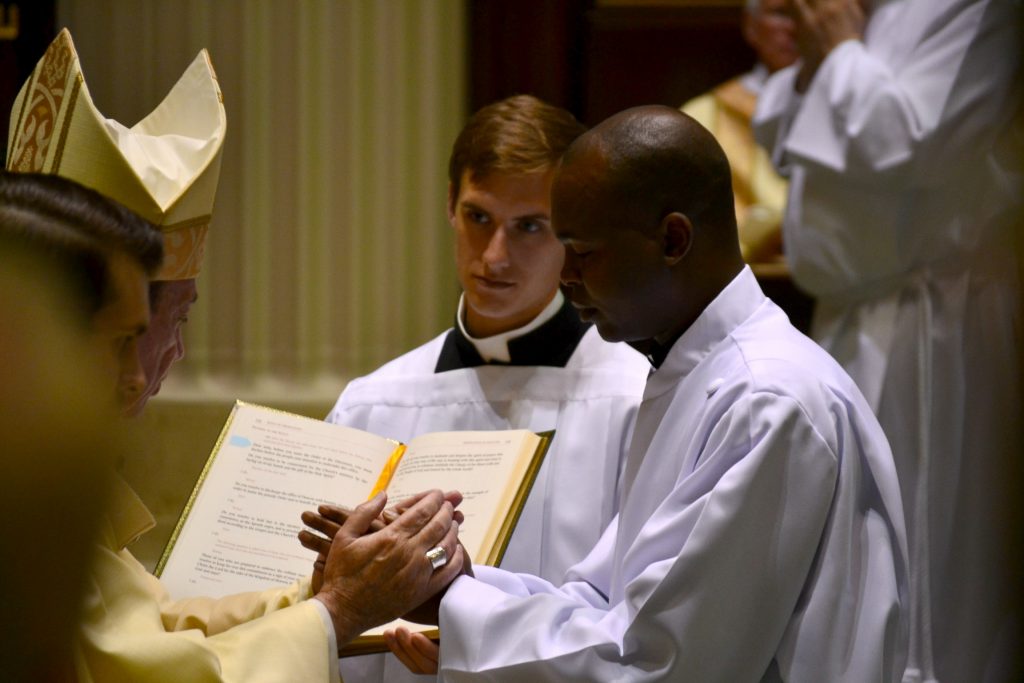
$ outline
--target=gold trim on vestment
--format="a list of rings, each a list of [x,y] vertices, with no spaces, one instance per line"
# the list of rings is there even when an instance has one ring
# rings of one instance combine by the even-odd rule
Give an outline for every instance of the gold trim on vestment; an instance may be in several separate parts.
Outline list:
[[[59,136],[51,168],[57,171],[59,171],[72,118],[73,113],[80,90],[84,82],[84,80],[80,72],[76,74],[70,97],[68,99],[68,104],[64,109],[64,113],[60,136]]]

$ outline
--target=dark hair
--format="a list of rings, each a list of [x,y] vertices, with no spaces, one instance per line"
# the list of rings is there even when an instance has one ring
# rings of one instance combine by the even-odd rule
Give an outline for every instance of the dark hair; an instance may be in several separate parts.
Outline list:
[[[572,142],[587,129],[570,112],[546,103],[531,95],[516,95],[488,105],[474,114],[455,140],[449,162],[449,177],[454,197],[458,195],[463,174],[467,169],[476,180],[493,172],[511,172],[525,174],[543,171],[555,165]]]
[[[82,299],[86,317],[91,318],[104,304],[110,295],[108,263],[112,253],[123,253],[134,261],[150,276],[157,271],[163,259],[162,236],[157,228],[122,205],[70,180],[53,175],[0,171],[0,242],[7,251],[35,256],[58,264]]]

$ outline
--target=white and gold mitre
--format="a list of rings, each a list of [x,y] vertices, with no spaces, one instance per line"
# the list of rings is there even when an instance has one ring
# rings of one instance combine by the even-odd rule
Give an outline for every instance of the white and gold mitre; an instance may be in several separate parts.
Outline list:
[[[54,40],[19,93],[11,113],[6,166],[13,171],[51,173],[72,179],[124,204],[161,228],[164,236],[165,261],[155,280],[193,279],[199,272],[217,187],[226,121],[221,92],[207,50],[202,50],[162,102],[154,111],[130,129],[104,116],[96,109],[85,82],[70,33],[65,28]]]

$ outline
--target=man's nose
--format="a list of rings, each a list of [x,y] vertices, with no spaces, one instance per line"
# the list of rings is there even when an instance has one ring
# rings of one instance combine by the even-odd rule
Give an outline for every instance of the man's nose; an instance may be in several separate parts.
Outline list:
[[[508,237],[504,225],[498,225],[493,232],[483,253],[482,258],[484,262],[490,269],[495,270],[503,269],[509,265]]]
[[[121,361],[121,370],[118,388],[118,392],[122,407],[127,408],[133,405],[146,389],[146,374],[140,360],[136,345],[132,344],[132,349],[126,351]]]
[[[562,284],[568,286],[576,285],[580,283],[580,278],[578,264],[578,258],[570,248],[566,247],[564,262],[560,274],[560,279]]]

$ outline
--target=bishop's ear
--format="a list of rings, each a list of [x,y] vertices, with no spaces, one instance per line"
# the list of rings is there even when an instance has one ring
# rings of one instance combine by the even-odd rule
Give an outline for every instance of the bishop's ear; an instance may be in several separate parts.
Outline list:
[[[693,227],[691,221],[686,215],[679,212],[673,212],[664,216],[661,222],[661,232],[664,241],[663,250],[664,257],[668,265],[673,265],[684,258],[691,248],[693,236]]]

